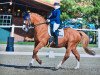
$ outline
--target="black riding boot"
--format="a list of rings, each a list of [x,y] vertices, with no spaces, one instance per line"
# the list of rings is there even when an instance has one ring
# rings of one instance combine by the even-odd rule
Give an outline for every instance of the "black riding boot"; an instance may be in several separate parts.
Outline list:
[[[54,41],[56,46],[58,46],[58,36],[54,36]]]
[[[53,36],[50,36],[49,40],[49,44],[51,44],[53,42],[54,38]]]
[[[56,30],[54,34],[54,41],[56,46],[58,46],[58,30]]]

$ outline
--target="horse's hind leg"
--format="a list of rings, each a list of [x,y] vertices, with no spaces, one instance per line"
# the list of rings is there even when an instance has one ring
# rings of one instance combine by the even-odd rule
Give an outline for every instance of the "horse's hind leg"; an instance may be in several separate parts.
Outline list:
[[[72,52],[75,56],[77,60],[77,64],[75,68],[73,69],[79,69],[80,65],[80,56],[77,50],[76,49],[76,48],[72,50]]]

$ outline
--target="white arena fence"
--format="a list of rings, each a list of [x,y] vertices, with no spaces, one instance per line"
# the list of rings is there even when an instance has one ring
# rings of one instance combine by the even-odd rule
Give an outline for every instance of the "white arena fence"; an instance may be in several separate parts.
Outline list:
[[[92,31],[97,32],[97,44],[99,49],[100,47],[100,29],[77,29],[75,30],[86,31],[87,32]],[[0,28],[12,28],[11,31],[11,37],[14,37],[14,34],[15,28],[22,28],[22,26],[18,26],[17,24],[17,26],[13,24],[9,26],[4,26],[0,25]],[[32,28],[33,28],[33,27],[32,26]]]
[[[54,51],[51,51],[47,52],[39,52],[38,55],[47,56],[45,57],[54,58],[57,56],[64,56],[65,53],[54,53]],[[33,52],[10,52],[0,51],[0,55],[32,55]],[[100,29],[95,30],[93,29],[78,29],[76,30],[87,31],[93,31],[97,32],[98,37],[96,38],[98,38],[97,45],[98,43],[98,48],[100,48]],[[11,31],[11,37],[14,37],[14,32],[15,28],[22,28],[22,26],[15,26],[14,24],[10,26],[1,26],[0,24],[0,28],[12,28]],[[95,58],[100,57],[100,55],[98,54],[94,56],[91,56],[87,54],[80,54],[81,57],[86,57]],[[69,55],[73,57],[73,54]]]
[[[38,52],[38,55],[41,56],[45,56],[49,58],[54,58],[58,56],[61,57],[59,56],[64,56],[66,54],[64,53],[55,53],[54,51],[50,51],[48,52]],[[27,56],[31,55],[32,57],[33,52],[8,52],[0,51],[0,55],[19,55],[23,56],[27,55]],[[91,58],[100,58],[100,54],[95,54],[97,55],[93,56],[86,54],[80,54],[80,57],[88,58],[86,57]],[[70,56],[73,57],[75,56],[71,53]]]

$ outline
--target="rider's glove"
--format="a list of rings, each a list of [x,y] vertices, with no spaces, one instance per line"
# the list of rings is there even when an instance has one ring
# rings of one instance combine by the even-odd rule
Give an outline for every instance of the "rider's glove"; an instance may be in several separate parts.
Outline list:
[[[46,22],[49,23],[50,21],[50,19],[47,19]]]

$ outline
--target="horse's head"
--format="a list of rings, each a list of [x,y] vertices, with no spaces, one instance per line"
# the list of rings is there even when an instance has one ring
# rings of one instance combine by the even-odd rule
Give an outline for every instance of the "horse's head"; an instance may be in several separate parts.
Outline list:
[[[45,25],[46,27],[46,20],[40,15],[36,13],[25,13],[23,17],[24,21],[23,19],[23,28],[22,29],[27,32],[30,28],[33,24],[34,29],[36,27],[40,27],[41,24],[42,26]]]
[[[30,14],[26,12],[25,14],[24,12],[23,19],[23,25],[22,29],[27,32],[28,32],[29,28],[30,30],[31,23]]]

